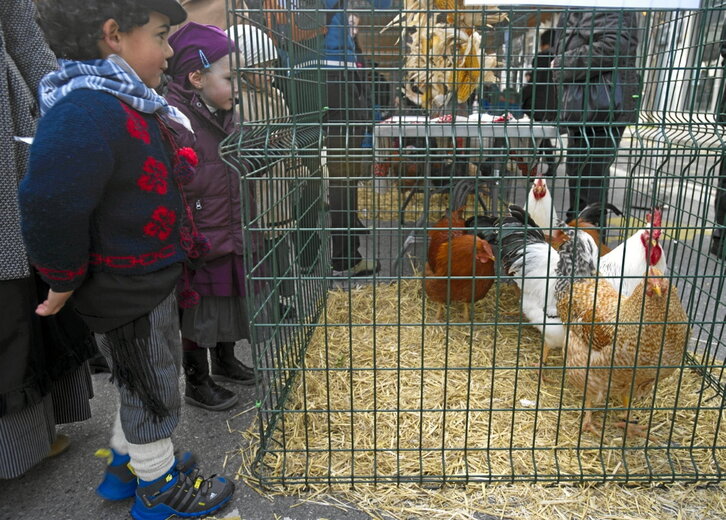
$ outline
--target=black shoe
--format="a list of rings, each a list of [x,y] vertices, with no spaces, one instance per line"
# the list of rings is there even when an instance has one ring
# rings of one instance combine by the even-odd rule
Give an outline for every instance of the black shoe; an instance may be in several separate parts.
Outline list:
[[[234,492],[234,486],[233,482],[223,477],[213,476],[207,479],[200,477],[196,469],[189,475],[179,472],[175,467],[169,473],[150,483],[140,482],[136,492],[136,499],[131,511],[131,516],[136,520],[165,520],[173,516],[191,518],[206,516],[218,510],[230,500]]]
[[[368,259],[361,259],[360,261],[348,269],[344,270],[333,269],[333,276],[342,277],[342,276],[359,277],[370,276],[380,271],[381,265],[378,260]]]
[[[295,307],[284,303],[280,302],[279,307],[280,316],[283,321],[289,321],[297,319],[297,312]]]
[[[256,384],[257,378],[253,369],[245,365],[234,356],[234,343],[230,342],[223,343],[218,343],[216,347],[211,350],[211,358],[212,362],[211,366],[212,378],[217,381],[240,384],[250,386]]]
[[[189,404],[213,411],[220,411],[229,409],[238,402],[238,397],[235,393],[216,384],[209,375],[209,366],[207,360],[207,349],[200,349],[184,352],[183,365],[186,378],[185,401]]]

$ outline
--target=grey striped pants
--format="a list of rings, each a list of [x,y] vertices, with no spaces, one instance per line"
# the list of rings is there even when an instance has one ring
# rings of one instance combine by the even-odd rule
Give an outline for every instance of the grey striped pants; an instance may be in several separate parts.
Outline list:
[[[158,421],[146,411],[140,399],[126,388],[119,387],[121,425],[127,441],[136,444],[146,444],[170,437],[178,424],[181,402],[179,383],[182,352],[177,303],[173,292],[149,313],[151,333],[146,354],[149,365],[155,372],[157,384],[156,392],[171,414]],[[107,337],[103,334],[95,334],[99,349],[111,367],[113,362],[110,350],[112,347]]]
[[[38,403],[13,414],[0,417],[0,479],[8,479],[20,476],[46,457],[55,438],[55,426],[58,424],[82,421],[91,417],[91,411],[89,401],[93,394],[91,378],[88,367],[85,362],[80,368],[65,375],[55,383],[51,392]]]

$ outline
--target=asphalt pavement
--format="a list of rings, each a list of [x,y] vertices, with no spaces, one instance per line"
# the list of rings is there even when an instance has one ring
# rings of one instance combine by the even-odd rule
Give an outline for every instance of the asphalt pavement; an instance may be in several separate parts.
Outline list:
[[[93,455],[97,449],[107,447],[108,438],[117,403],[117,393],[107,374],[97,374],[92,377],[95,395],[91,402],[92,418],[84,422],[58,426],[58,431],[71,437],[71,445],[67,451],[57,457],[45,460],[29,471],[21,478],[0,482],[0,520],[128,520],[132,501],[110,502],[97,497],[94,490],[102,477],[105,461]],[[174,435],[175,446],[184,450],[191,450],[198,456],[203,476],[214,473],[235,477],[242,462],[240,454],[245,442],[241,432],[247,429],[254,417],[254,388],[235,385],[226,385],[239,393],[239,404],[226,412],[212,412],[184,405],[180,424]],[[262,496],[241,481],[236,481],[237,489],[231,502],[216,517],[220,519],[231,520],[285,519],[296,520],[332,519],[343,518],[354,520],[368,518],[365,514],[352,511],[342,514],[339,509],[311,504],[286,496]],[[238,345],[239,355],[244,356],[244,346]]]

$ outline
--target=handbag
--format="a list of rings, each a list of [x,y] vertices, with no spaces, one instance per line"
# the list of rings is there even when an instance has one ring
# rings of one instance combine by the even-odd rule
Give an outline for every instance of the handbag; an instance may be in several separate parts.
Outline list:
[[[623,87],[617,79],[617,72],[603,72],[588,81],[565,85],[559,113],[561,121],[572,123],[599,122],[614,122],[619,120],[623,109]]]

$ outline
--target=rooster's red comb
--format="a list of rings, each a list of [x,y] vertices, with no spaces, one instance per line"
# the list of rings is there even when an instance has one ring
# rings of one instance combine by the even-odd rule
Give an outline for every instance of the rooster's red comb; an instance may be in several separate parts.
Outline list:
[[[652,214],[648,213],[646,216],[646,221],[652,224],[653,227],[660,227],[662,224],[662,210],[657,207],[653,209]]]

